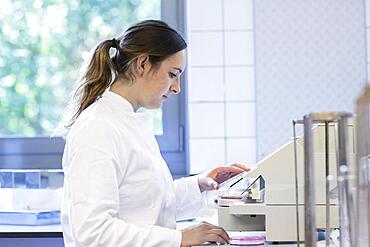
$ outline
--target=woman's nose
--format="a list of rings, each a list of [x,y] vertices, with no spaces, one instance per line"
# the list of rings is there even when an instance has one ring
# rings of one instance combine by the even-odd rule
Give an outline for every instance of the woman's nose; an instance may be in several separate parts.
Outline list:
[[[174,94],[176,94],[180,93],[181,89],[180,83],[180,79],[179,78],[176,82],[171,85],[171,92]]]

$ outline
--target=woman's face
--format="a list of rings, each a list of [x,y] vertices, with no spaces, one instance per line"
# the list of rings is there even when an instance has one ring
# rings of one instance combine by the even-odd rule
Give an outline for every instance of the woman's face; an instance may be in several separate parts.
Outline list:
[[[148,108],[149,109],[160,108],[163,101],[167,100],[172,94],[177,94],[181,91],[180,80],[180,76],[185,68],[186,58],[185,49],[172,55],[166,59],[161,62],[157,67],[147,67],[146,71],[142,78],[141,85],[143,89],[142,94],[138,103],[142,107]]]

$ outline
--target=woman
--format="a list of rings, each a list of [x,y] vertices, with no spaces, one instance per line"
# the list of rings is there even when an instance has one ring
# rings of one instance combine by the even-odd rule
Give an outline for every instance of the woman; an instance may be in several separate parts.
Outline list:
[[[185,67],[185,50],[187,45],[181,36],[162,21],[148,20],[132,26],[117,39],[103,41],[96,47],[89,64],[81,79],[81,84],[74,93],[75,111],[68,126],[69,129],[63,159],[63,167],[65,174],[64,195],[62,209],[62,223],[65,246],[190,246],[212,241],[224,244],[229,241],[228,235],[222,228],[206,223],[181,231],[176,230],[176,220],[195,216],[203,202],[201,192],[206,190],[217,189],[218,183],[248,169],[241,165],[218,167],[204,174],[174,181],[162,157],[146,114],[137,110],[142,107],[151,109],[160,107],[163,101],[180,92],[180,76]],[[113,56],[108,55],[112,47],[114,52]]]

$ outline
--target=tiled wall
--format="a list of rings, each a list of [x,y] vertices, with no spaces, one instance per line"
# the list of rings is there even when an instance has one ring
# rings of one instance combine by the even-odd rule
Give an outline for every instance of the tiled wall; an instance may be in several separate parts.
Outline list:
[[[253,0],[188,0],[188,6],[189,66],[188,104],[189,120],[189,173],[197,173],[218,165],[236,162],[247,164],[254,164],[256,160],[256,140],[255,111],[256,107],[255,86],[254,29]]]
[[[367,38],[367,76],[368,84],[370,81],[370,0],[365,0],[365,6],[366,12],[365,10],[366,18],[366,22],[365,22]]]
[[[363,1],[343,0],[314,1],[294,0],[188,0],[189,68],[189,84],[188,97],[189,101],[190,173],[196,173],[217,165],[239,161],[249,165],[269,154],[292,137],[291,121],[313,111],[354,111],[354,101],[364,87],[370,65],[370,48],[366,58],[366,33],[370,35],[370,0],[366,0],[366,9]],[[367,41],[367,46],[370,47],[370,36]]]
[[[256,84],[257,106],[257,159],[260,159],[288,141],[292,136],[292,119],[302,119],[304,114],[320,111],[345,111],[354,112],[356,99],[365,86],[367,73],[365,30],[365,12],[364,1],[342,0],[309,0],[257,0],[255,4],[254,14],[255,18]]]

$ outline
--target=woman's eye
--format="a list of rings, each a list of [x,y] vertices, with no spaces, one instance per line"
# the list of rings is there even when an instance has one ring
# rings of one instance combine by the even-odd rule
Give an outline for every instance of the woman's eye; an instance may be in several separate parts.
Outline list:
[[[169,72],[170,79],[171,78],[175,78],[176,76],[177,75],[171,72]]]

